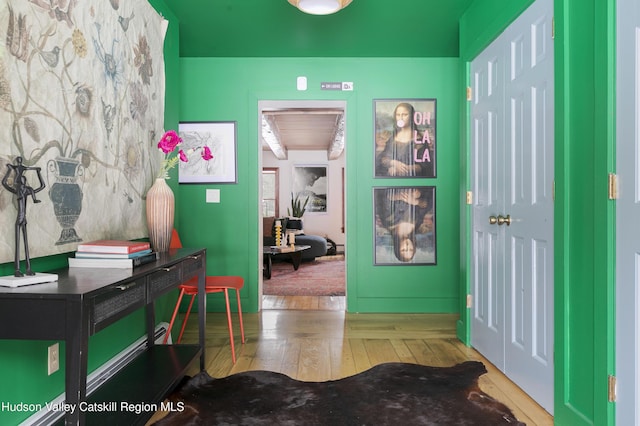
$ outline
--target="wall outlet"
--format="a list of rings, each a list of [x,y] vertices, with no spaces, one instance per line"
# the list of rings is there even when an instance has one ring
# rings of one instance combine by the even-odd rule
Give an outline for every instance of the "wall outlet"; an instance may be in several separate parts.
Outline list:
[[[55,372],[59,370],[59,343],[56,343],[48,347],[48,376]]]

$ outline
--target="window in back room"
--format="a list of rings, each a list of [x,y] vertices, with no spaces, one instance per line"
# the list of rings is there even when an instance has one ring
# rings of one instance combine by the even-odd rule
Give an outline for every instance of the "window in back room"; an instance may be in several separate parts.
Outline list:
[[[263,168],[262,175],[262,192],[263,196],[262,201],[262,217],[279,217],[279,203],[278,196],[279,192],[278,185],[279,180],[278,177],[278,168]]]

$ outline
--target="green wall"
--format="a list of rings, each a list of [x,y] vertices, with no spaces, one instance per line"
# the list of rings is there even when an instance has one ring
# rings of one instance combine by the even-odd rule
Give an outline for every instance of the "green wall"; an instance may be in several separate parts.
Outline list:
[[[64,391],[65,368],[64,361],[64,341],[60,346],[61,359],[60,370],[48,377],[47,372],[47,348],[56,341],[34,341],[0,340],[0,376],[4,385],[0,387],[0,401],[12,403],[42,403],[50,401]],[[93,371],[142,336],[146,335],[144,310],[142,309],[96,334],[90,338],[90,347],[88,365],[89,372]],[[165,117],[166,128],[174,127],[178,119],[178,80],[179,76],[178,51],[179,41],[177,25],[170,24],[165,39],[166,102]],[[67,266],[67,254],[32,259],[32,269],[37,272],[43,272]],[[156,315],[158,321],[168,321],[176,298],[174,293],[157,300]],[[33,412],[11,412],[0,410],[0,424],[7,425],[18,424],[30,416]],[[150,4],[167,19],[172,19],[173,15],[162,0],[149,0]],[[0,265],[0,276],[12,275],[14,271],[13,262]],[[28,318],[16,318],[15,321],[28,321]],[[12,324],[5,324],[6,328]]]
[[[346,167],[346,199],[347,301],[350,312],[457,312],[459,296],[459,167],[460,143],[458,130],[460,101],[457,88],[458,60],[450,58],[411,59],[339,58],[182,58],[180,121],[238,121],[238,183],[230,185],[181,185],[179,189],[180,230],[189,245],[203,245],[208,248],[207,267],[209,273],[243,275],[247,286],[243,293],[243,308],[254,311],[258,308],[259,248],[262,241],[258,234],[259,218],[259,183],[258,100],[345,100],[347,104]],[[438,177],[434,179],[373,179],[373,100],[380,98],[437,98],[437,157]],[[380,185],[436,185],[437,266],[373,266],[373,188]],[[319,90],[322,81],[353,81],[355,90],[351,92]],[[204,204],[205,188],[220,188],[221,204]],[[305,91],[296,91],[296,76],[307,76],[309,89]],[[218,299],[208,303],[218,310]]]

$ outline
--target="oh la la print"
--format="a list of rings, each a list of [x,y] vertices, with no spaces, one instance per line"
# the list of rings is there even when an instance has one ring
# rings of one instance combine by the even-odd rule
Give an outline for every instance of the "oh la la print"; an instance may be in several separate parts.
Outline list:
[[[412,177],[427,178],[436,178],[436,99],[385,99],[383,100],[374,100],[374,117],[375,177],[395,177],[408,178]]]

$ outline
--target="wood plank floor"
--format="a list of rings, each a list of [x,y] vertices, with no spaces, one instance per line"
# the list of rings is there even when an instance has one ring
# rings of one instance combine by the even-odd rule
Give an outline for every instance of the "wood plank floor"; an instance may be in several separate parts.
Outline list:
[[[358,373],[384,362],[405,362],[436,366],[449,366],[468,360],[477,360],[484,363],[489,373],[479,378],[480,387],[487,393],[507,405],[519,420],[529,425],[553,425],[553,418],[476,351],[463,345],[455,336],[456,314],[365,314],[345,313],[345,297],[289,297],[265,296],[262,313],[244,314],[246,344],[240,344],[238,321],[234,317],[237,364],[232,364],[225,314],[207,313],[206,348],[206,369],[212,377],[224,377],[234,373],[252,370],[268,370],[284,373],[295,379],[307,381],[322,381],[338,379]],[[195,342],[197,338],[196,320],[189,321],[183,342]],[[191,374],[198,373],[195,365]]]

